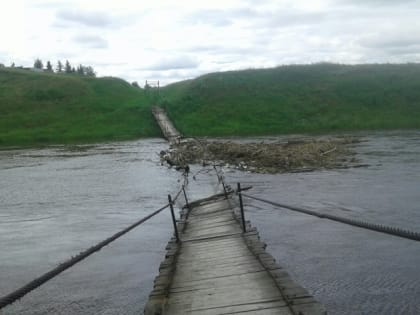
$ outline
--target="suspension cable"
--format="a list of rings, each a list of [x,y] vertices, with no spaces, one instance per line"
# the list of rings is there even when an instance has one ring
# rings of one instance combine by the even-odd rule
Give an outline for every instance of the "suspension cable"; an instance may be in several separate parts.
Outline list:
[[[79,253],[79,254],[60,264],[55,268],[47,272],[23,286],[9,294],[0,298],[0,309],[1,309],[13,303],[27,294],[71,267],[85,259],[94,253],[100,250],[107,245],[116,240],[138,226],[147,221],[164,210],[169,207],[169,203],[164,206],[134,223],[126,228],[93,246]],[[174,199],[174,201],[178,198],[185,184],[185,180],[184,183]]]
[[[85,259],[94,253],[100,250],[138,226],[147,221],[170,206],[169,203],[143,218],[117,233],[93,246],[81,252],[77,255],[60,264],[55,268],[47,272],[7,295],[0,298],[0,310],[5,307],[13,303],[24,296],[71,267]],[[183,190],[188,184],[188,172],[184,176],[184,180],[181,188],[172,200],[173,204],[177,200]],[[218,178],[219,174],[217,174]]]
[[[321,213],[307,209],[302,208],[285,204],[279,203],[256,197],[244,193],[240,193],[245,197],[269,204],[273,205],[277,207],[283,208],[302,213],[318,217],[323,218],[342,223],[366,229],[388,234],[400,237],[417,241],[420,241],[420,233],[393,227],[372,223],[351,219],[328,214]]]

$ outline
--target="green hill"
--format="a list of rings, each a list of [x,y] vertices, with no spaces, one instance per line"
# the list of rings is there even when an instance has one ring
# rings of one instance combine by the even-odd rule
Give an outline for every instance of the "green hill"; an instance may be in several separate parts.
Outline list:
[[[237,71],[208,74],[196,79],[172,84],[162,90],[163,99],[161,103],[167,110],[178,128],[187,135],[206,136],[247,135],[261,135],[285,133],[313,133],[350,130],[420,128],[420,64],[406,64],[358,65],[317,64],[285,66],[270,69]]]
[[[73,75],[38,73],[22,70],[0,69],[0,145],[6,146],[13,145],[25,145],[59,143],[78,143],[108,140],[120,140],[159,135],[159,131],[151,116],[150,109],[150,102],[143,90],[134,87],[121,79],[111,78],[90,78]]]
[[[176,83],[161,89],[160,104],[166,108],[177,127],[186,135],[202,136],[261,135],[289,133],[318,133],[370,129],[387,129],[420,128],[420,64],[380,65],[354,65],[317,64],[285,66],[269,69],[237,71],[207,74],[196,79]],[[0,146],[63,143],[82,143],[109,140],[121,140],[161,135],[151,115],[151,104],[157,94],[139,89],[120,79],[114,78],[92,78],[0,68]]]

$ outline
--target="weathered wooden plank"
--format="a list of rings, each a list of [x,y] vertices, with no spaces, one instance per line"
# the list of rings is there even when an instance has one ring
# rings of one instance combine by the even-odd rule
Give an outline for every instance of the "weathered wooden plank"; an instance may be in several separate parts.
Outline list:
[[[252,314],[252,312],[261,311],[266,311],[272,309],[278,310],[276,314],[283,314],[278,311],[284,310],[284,314],[290,314],[289,309],[284,301],[266,301],[268,302],[252,303],[237,305],[231,305],[208,309],[202,309],[194,310],[189,314],[201,314],[205,315],[226,314],[236,314],[242,312],[247,312],[247,314]]]
[[[224,287],[247,286],[254,285],[254,281],[269,281],[266,283],[273,283],[269,277],[266,277],[265,270],[260,271],[251,273],[247,273],[236,275],[229,275],[224,277],[205,279],[207,280],[194,280],[174,283],[169,292],[178,292],[186,290],[190,290],[195,289],[195,290],[212,288]]]
[[[168,117],[165,111],[161,108],[157,106],[152,109],[152,113],[162,132],[165,138],[171,143],[173,143],[177,141],[181,138],[181,134],[174,126]]]
[[[249,228],[247,233],[243,233],[231,202],[218,196],[215,200],[207,199],[203,202],[193,202],[188,214],[183,212],[182,217],[183,227],[180,244],[169,243],[167,257],[162,265],[161,275],[155,280],[155,286],[145,310],[145,314],[152,315],[167,314],[171,315],[186,314],[205,315],[228,314],[265,314],[322,314],[326,313],[323,306],[316,302],[305,289],[293,282],[286,272],[278,266],[272,256],[265,252],[265,244],[261,242],[255,229]]]

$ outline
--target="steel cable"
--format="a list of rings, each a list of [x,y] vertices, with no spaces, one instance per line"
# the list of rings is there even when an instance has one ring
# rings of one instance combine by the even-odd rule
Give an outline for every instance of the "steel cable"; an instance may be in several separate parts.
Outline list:
[[[400,237],[417,241],[420,241],[420,233],[393,227],[366,222],[353,219],[336,216],[334,215],[321,213],[314,211],[298,207],[279,203],[256,197],[244,193],[240,193],[245,197],[273,205],[279,207],[302,213],[318,217],[327,219],[346,224],[362,228],[392,235]]]
[[[100,250],[105,246],[109,244],[122,236],[141,224],[145,222],[159,213],[170,206],[167,203],[166,205],[152,213],[134,223],[121,231],[102,241],[96,245],[91,247],[66,261],[60,264],[55,268],[28,283],[20,288],[9,294],[0,298],[0,310],[6,306],[11,304],[56,276],[74,265],[79,262],[85,259],[94,253]]]
[[[28,283],[20,288],[9,294],[0,298],[0,310],[6,306],[11,304],[56,276],[79,262],[85,259],[94,253],[100,250],[104,247],[127,233],[138,226],[161,212],[165,209],[169,207],[169,203],[145,217],[139,220],[121,231],[102,241],[96,245],[91,247],[66,261],[60,264],[55,268]],[[185,177],[184,182],[179,191],[173,200],[174,203],[181,193],[187,182]]]

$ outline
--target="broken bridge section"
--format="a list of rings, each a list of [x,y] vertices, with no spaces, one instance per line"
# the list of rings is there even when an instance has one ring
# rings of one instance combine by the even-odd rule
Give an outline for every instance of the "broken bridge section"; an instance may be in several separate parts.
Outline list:
[[[152,109],[152,113],[162,132],[164,136],[171,144],[176,143],[182,138],[182,137],[181,133],[177,130],[169,118],[165,110],[160,107],[156,106],[155,105]]]
[[[156,277],[154,288],[145,309],[145,315],[165,314],[169,315],[188,314],[204,315],[227,314],[326,314],[324,307],[316,301],[307,291],[292,280],[286,271],[276,264],[272,256],[265,251],[265,244],[261,242],[257,230],[247,222],[245,232],[243,228],[240,211],[233,198],[222,194],[214,196],[191,203],[181,211],[181,218],[178,223],[179,241],[174,237],[168,244],[166,257],[160,267],[160,274]]]

